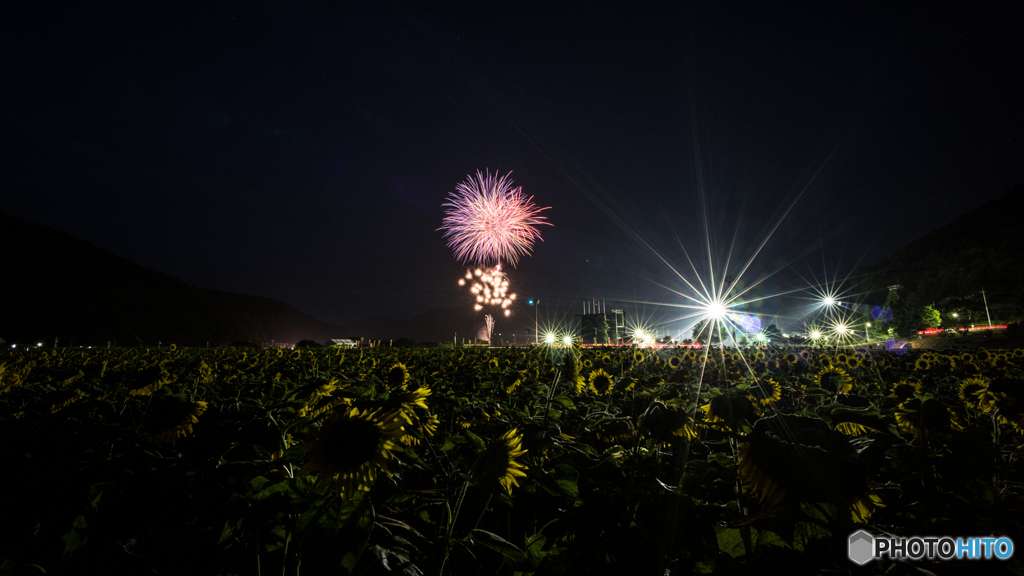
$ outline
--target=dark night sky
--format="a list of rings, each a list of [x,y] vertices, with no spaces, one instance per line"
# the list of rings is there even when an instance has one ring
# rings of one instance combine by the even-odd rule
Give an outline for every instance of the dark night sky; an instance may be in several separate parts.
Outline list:
[[[8,142],[0,210],[62,230],[192,285],[274,297],[331,322],[344,323],[380,313],[401,317],[466,301],[453,282],[461,272],[439,232],[445,195],[476,169],[512,171],[514,180],[543,207],[554,227],[510,276],[518,295],[564,302],[594,297],[632,301],[679,301],[657,285],[681,286],[655,252],[684,271],[686,247],[704,274],[707,259],[701,206],[706,206],[713,254],[718,264],[732,245],[734,273],[778,223],[747,277],[790,265],[762,285],[767,292],[791,289],[801,276],[847,274],[1024,182],[1023,3],[1004,3],[1005,12],[981,4],[900,3],[868,9],[864,3],[817,3],[783,9],[770,2],[724,2],[531,5],[523,2],[337,3],[333,10],[263,2],[150,5],[100,10],[39,5],[8,22],[2,119]]]

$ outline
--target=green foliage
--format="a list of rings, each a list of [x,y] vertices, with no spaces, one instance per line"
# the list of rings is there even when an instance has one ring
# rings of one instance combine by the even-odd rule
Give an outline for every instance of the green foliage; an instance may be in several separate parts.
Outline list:
[[[0,490],[25,506],[9,506],[0,527],[0,565],[57,573],[268,573],[415,574],[688,573],[848,573],[844,539],[858,527],[895,534],[1005,535],[1024,541],[1024,421],[1017,407],[1024,397],[1024,351],[897,355],[868,350],[759,349],[755,352],[675,348],[637,350],[575,347],[483,349],[122,349],[0,352],[0,457],[12,472],[0,477]],[[317,444],[339,419],[361,417],[361,431],[400,413],[402,427],[383,468],[362,488],[345,491],[316,466]],[[845,395],[821,386],[821,370],[842,363],[854,384]],[[576,385],[599,368],[615,377],[611,392],[600,397]],[[408,368],[408,382],[387,378],[397,362]],[[902,565],[882,561],[866,571],[897,573]],[[370,462],[357,447],[349,447],[344,461]],[[943,566],[923,561],[918,567],[940,574]],[[1021,571],[1017,556],[1006,566]]]
[[[940,313],[935,309],[930,306],[922,306],[920,314],[920,325],[926,328],[939,328],[942,324],[942,319]]]

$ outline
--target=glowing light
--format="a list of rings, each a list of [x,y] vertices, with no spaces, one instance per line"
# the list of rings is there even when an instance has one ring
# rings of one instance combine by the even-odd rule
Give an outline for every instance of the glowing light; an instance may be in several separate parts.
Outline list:
[[[564,335],[562,339],[563,343],[568,346],[572,344],[572,337],[568,335]]]
[[[547,333],[545,337],[545,341],[549,344],[553,344],[554,343],[556,338],[555,334],[551,333]]]
[[[756,341],[763,343],[768,341],[767,335],[762,332],[758,332],[755,336]]]
[[[500,306],[505,316],[510,316],[511,311],[509,307],[515,299],[517,295],[508,293],[509,281],[507,277],[501,270],[501,265],[491,268],[468,271],[465,277],[472,281],[469,290],[475,297],[474,311],[479,311],[488,306]],[[458,283],[461,287],[466,285],[465,279],[460,279]]]
[[[530,254],[534,242],[542,238],[535,226],[543,224],[550,225],[540,213],[549,208],[539,208],[532,202],[533,198],[524,196],[520,187],[514,187],[509,173],[502,177],[477,171],[476,178],[467,175],[467,180],[457,185],[456,190],[448,195],[443,226],[438,230],[445,230],[444,236],[460,262],[472,262],[484,266],[504,261],[515,265],[519,257]]]
[[[844,325],[839,325],[835,326],[834,330],[839,334],[845,334],[848,330],[848,328]]]
[[[820,339],[822,336],[821,332],[817,331],[812,331],[810,335],[811,339],[816,340]]]
[[[836,305],[837,303],[835,299],[831,296],[826,296],[822,301],[823,305],[827,307],[832,307]]]
[[[707,316],[716,320],[722,320],[727,314],[728,309],[724,303],[720,301],[711,301],[705,308]]]

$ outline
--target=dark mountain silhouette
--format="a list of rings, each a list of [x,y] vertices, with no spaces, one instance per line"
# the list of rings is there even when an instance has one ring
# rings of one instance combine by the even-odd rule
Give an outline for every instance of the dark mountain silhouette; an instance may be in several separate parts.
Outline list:
[[[332,338],[352,337],[377,340],[413,339],[418,342],[451,342],[483,337],[484,316],[467,308],[436,309],[405,320],[380,315],[341,327],[299,312],[286,303],[263,297],[187,286],[179,279],[148,269],[68,234],[0,212],[0,246],[5,252],[4,276],[0,286],[0,336],[10,343],[44,342],[51,346],[56,337],[59,345],[154,345],[158,343],[213,347],[238,341],[258,343],[295,343],[307,339],[323,343]],[[496,317],[495,340],[524,340],[526,330],[533,331],[532,315],[526,314],[510,318]]]
[[[300,312],[285,303],[262,297],[191,287],[180,280],[140,266],[89,243],[53,229],[0,213],[0,244],[4,251],[4,274],[0,289],[0,335],[9,342],[45,342],[51,345],[56,337],[63,345],[105,345],[108,341],[121,345],[147,344],[218,345],[235,341],[266,342],[296,342],[303,339],[322,341],[347,335],[341,328]]]
[[[878,300],[883,298],[887,286],[900,284],[899,297],[913,307],[937,303],[949,298],[981,298],[979,292],[984,289],[991,308],[1011,316],[1024,301],[1024,186],[1019,185],[1007,190],[1004,195],[911,243],[880,263],[859,273]]]

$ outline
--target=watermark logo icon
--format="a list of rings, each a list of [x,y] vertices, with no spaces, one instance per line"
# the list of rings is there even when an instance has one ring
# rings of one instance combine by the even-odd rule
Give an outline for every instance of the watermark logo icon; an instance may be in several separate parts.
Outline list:
[[[863,530],[860,530],[850,535],[848,543],[848,555],[851,561],[859,565],[863,565],[874,559],[874,539],[871,534]]]

